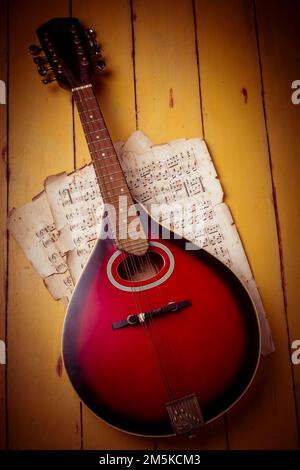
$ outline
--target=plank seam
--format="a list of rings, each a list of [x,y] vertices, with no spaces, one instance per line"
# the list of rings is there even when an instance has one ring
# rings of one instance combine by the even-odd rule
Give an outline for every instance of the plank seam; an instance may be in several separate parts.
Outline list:
[[[202,90],[201,84],[200,67],[200,61],[198,44],[197,35],[198,26],[197,25],[196,11],[195,0],[191,0],[192,4],[193,19],[194,25],[195,50],[196,54],[196,59],[198,74],[198,84],[199,94],[200,106],[201,124],[203,139],[205,139],[205,133],[204,124],[203,111]]]
[[[72,117],[72,131],[73,153],[73,165],[75,171],[77,167],[77,159],[76,138],[75,117],[75,107],[73,94],[71,99]],[[83,431],[83,420],[82,403],[83,402],[79,401],[79,411],[80,433],[80,450],[83,450],[83,444],[84,440]],[[69,0],[69,15],[71,18],[73,14],[72,5],[72,0]]]
[[[259,66],[259,70],[261,86],[262,105],[265,125],[268,154],[268,159],[271,182],[274,211],[276,227],[280,268],[280,274],[284,308],[284,312],[288,342],[288,353],[290,357],[290,347],[291,341],[288,317],[288,308],[286,290],[286,278],[283,259],[282,237],[281,232],[279,212],[278,208],[275,181],[273,171],[273,166],[269,130],[265,96],[265,92],[261,54],[261,49],[259,36],[258,21],[256,5],[256,0],[252,0],[254,18],[257,52]],[[293,367],[290,360],[290,365],[292,382],[294,401],[296,416],[296,421],[298,437],[298,443],[300,440],[300,419],[298,406],[296,396],[296,387]]]
[[[130,12],[131,30],[132,50],[132,54],[133,76],[134,95],[135,111],[135,120],[136,130],[138,130],[138,112],[137,97],[136,76],[136,66],[135,55],[136,51],[135,44],[135,32],[134,27],[135,15],[134,11],[133,0],[130,0]]]

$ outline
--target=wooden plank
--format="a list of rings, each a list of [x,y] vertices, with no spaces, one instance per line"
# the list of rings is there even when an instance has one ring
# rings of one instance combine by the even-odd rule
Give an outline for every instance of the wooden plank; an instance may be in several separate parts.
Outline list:
[[[8,343],[9,347],[8,381],[9,407],[9,448],[22,449],[80,448],[80,426],[79,401],[72,389],[61,366],[61,333],[64,316],[63,305],[51,299],[41,280],[32,268],[14,240],[10,238],[9,253]],[[70,96],[54,84],[44,87],[28,52],[28,45],[37,41],[35,30],[40,24],[55,16],[65,16],[69,14],[68,1],[55,0],[43,3],[43,7],[39,8],[34,0],[23,2],[15,0],[10,3],[10,124],[9,144],[10,152],[10,171],[9,204],[10,209],[29,201],[31,197],[42,189],[45,177],[65,170],[71,171],[73,167],[72,111]]]
[[[167,0],[163,2],[159,0],[137,0],[133,2],[134,8],[134,28],[136,44],[135,58],[136,64],[136,80],[138,119],[139,128],[148,134],[151,139],[157,143],[183,137],[193,137],[202,135],[196,52],[195,46],[193,12],[191,2],[187,2]]]
[[[206,0],[196,0],[196,10],[200,56],[201,88],[202,92],[205,136],[210,149],[226,194],[226,201],[231,209],[247,253],[269,317],[276,347],[276,352],[262,361],[258,375],[249,392],[228,415],[229,447],[235,449],[248,448],[266,449],[297,448],[297,437],[294,401],[281,280],[280,264],[268,153],[268,149],[261,96],[261,87],[252,1],[234,0],[214,2]]]
[[[166,0],[162,2],[158,0],[134,0],[134,24],[136,79],[136,87],[138,118],[138,125],[154,142],[159,143],[182,137],[189,137],[202,136],[202,130],[195,37],[194,22],[192,2],[185,2],[178,0]],[[217,422],[207,426],[196,439],[162,439],[157,442],[158,448],[225,448],[226,444],[224,422],[222,418]]]
[[[278,215],[278,224],[282,254],[282,264],[288,322],[291,343],[300,339],[300,319],[299,315],[300,251],[298,247],[300,235],[300,207],[299,188],[300,162],[299,158],[300,140],[299,126],[300,118],[300,104],[296,105],[291,102],[291,85],[294,80],[300,80],[300,62],[299,51],[297,47],[299,37],[300,3],[294,0],[272,2],[268,0],[257,2],[257,14],[259,41],[265,97],[266,113],[273,175]],[[294,374],[298,413],[300,412],[300,366],[295,364],[293,368]],[[298,424],[300,419],[298,414]]]
[[[107,73],[99,74],[95,81],[95,87],[97,96],[113,140],[126,140],[135,129],[135,111],[134,90],[133,69],[131,53],[132,42],[131,37],[131,27],[129,1],[125,0],[103,0],[99,2],[95,0],[87,0],[84,4],[79,0],[72,0],[72,14],[80,19],[86,27],[93,27],[98,34],[98,38],[103,47],[103,52],[107,65]],[[153,448],[153,440],[139,438],[122,433],[109,427],[92,414],[87,408],[83,405],[83,448],[88,449],[124,449]],[[76,163],[77,167],[89,162],[90,158],[76,110],[75,132],[76,138]]]
[[[1,182],[0,205],[0,211],[1,215],[0,222],[0,257],[2,261],[0,268],[0,340],[6,342],[6,289],[7,267],[7,235],[6,224],[7,202],[7,106],[0,102],[0,150],[1,154],[0,163],[0,178]],[[7,79],[7,0],[0,0],[0,80],[7,84]],[[0,364],[0,449],[5,449],[6,445],[6,380],[5,365]]]

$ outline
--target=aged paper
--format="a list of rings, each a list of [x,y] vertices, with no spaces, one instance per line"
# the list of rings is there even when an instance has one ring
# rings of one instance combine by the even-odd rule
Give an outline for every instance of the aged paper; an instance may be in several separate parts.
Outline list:
[[[130,136],[126,143],[118,142],[115,145],[127,182],[134,199],[143,204],[154,218],[188,240],[187,249],[195,249],[195,245],[204,249],[217,257],[235,272],[247,287],[254,301],[259,315],[262,334],[262,354],[268,354],[274,350],[269,324],[239,236],[228,207],[223,201],[223,191],[212,161],[204,141],[199,139],[180,139],[159,145],[154,145],[140,130]],[[10,217],[9,228],[38,272],[43,277],[45,285],[55,299],[69,299],[72,292],[99,234],[103,208],[103,204],[93,166],[89,165],[68,175],[64,173],[48,177],[45,182],[45,191],[32,201],[19,209],[14,209]]]
[[[10,215],[8,227],[10,231],[23,249],[27,257],[34,267],[43,278],[56,274],[62,274],[68,271],[68,267],[65,254],[71,248],[71,244],[61,236],[56,227],[53,218],[45,192],[44,191],[31,202],[17,209],[13,209]]]
[[[86,262],[98,236],[103,209],[103,204],[95,174],[93,167],[89,165],[69,175],[63,173],[59,175],[48,177],[45,182],[45,191],[53,216],[55,224],[61,235],[64,239],[68,240],[70,248],[67,257],[67,263],[74,281],[76,282]]]

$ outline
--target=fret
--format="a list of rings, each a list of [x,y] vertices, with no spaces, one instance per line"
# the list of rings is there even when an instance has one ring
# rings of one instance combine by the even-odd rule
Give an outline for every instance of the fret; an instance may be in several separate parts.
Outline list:
[[[79,90],[75,90],[74,89],[73,94],[76,99],[76,101],[79,100],[77,101],[90,100],[94,100],[97,98],[93,95],[89,96],[87,96],[81,93],[80,92]],[[83,100],[81,99],[78,98],[83,98]],[[77,96],[75,94],[76,92]],[[90,88],[92,88],[91,86]]]
[[[120,169],[120,165],[118,161],[117,162],[115,158],[112,158],[117,156],[115,155],[111,155],[113,156],[102,156],[98,158],[92,159],[93,164],[96,165],[100,166],[101,162],[102,162],[104,167],[108,167],[110,166],[117,165]],[[108,162],[105,161],[108,160]],[[120,171],[122,171],[121,169]]]
[[[92,97],[88,98],[84,98],[83,100],[78,98],[77,96],[76,98],[76,102],[78,105],[78,102],[84,103],[85,101],[95,99]]]
[[[96,119],[94,118],[97,118],[104,119],[99,111],[95,112],[93,111],[85,110],[80,113],[81,115],[81,119],[85,121],[86,125],[87,124],[94,122]],[[85,113],[88,115],[83,115],[83,113]]]
[[[121,186],[117,185],[114,187],[109,186],[109,188],[101,188],[103,192],[104,191],[106,192],[104,193],[111,195],[109,194],[114,194],[114,191],[119,190],[120,190],[119,193],[120,196],[126,194],[126,193],[129,194],[129,191],[125,188],[127,188],[127,186],[123,184],[119,185]],[[99,182],[105,184],[105,179],[103,182],[103,180]],[[121,190],[123,189],[124,191]],[[99,176],[98,177],[99,179]]]
[[[97,158],[93,159],[92,160],[93,163],[102,162],[104,160],[110,160],[110,161],[113,159],[111,158],[116,156],[115,152],[113,155],[109,156],[101,156],[101,158]],[[119,165],[119,162],[116,162],[116,161],[111,164],[114,164]]]
[[[113,161],[112,163],[106,164],[103,165],[104,168],[110,168],[108,167],[118,166],[119,168],[118,162]],[[97,162],[101,162],[103,160],[99,159],[97,161],[95,160],[92,162],[98,164]]]
[[[73,92],[73,94],[76,100],[76,104],[78,102],[83,102],[89,100],[95,100],[95,97],[94,96],[88,97],[83,96],[79,94],[78,96],[77,96],[75,96],[75,92]],[[79,99],[78,97],[79,96],[80,98],[84,98],[83,99]]]
[[[113,184],[111,181],[110,184],[109,189],[106,190],[109,192],[110,192],[113,190],[120,189],[120,193],[123,193],[129,191],[128,187],[124,178],[119,178],[121,179],[117,179],[113,180]],[[108,183],[107,182],[101,173],[100,174],[96,173],[97,178],[104,180],[104,182]],[[117,182],[121,182],[121,184],[117,185],[115,183]]]
[[[107,158],[116,157],[116,155],[114,147],[110,147],[108,148],[104,148],[100,150],[99,148],[97,151],[97,149],[93,151],[94,153],[101,152],[103,153],[103,150],[113,150],[113,154],[108,156],[106,155],[101,155],[101,157],[105,158],[105,157]],[[107,153],[106,151],[105,153]],[[101,159],[102,161],[102,158]]]
[[[100,144],[104,142],[106,140],[110,140],[110,137],[105,137],[105,138],[98,136],[99,138],[95,139],[97,140],[91,141],[91,140],[87,138],[87,142],[88,146],[92,145],[93,144]],[[98,151],[103,149],[99,148],[101,149],[98,149]],[[95,150],[97,150],[96,148]]]
[[[91,112],[95,110],[99,112],[99,110],[96,106],[95,108],[85,109],[83,111],[79,111],[79,115],[80,114],[87,112]]]
[[[88,124],[94,122],[101,121],[105,121],[103,120],[105,119],[102,118],[93,120],[92,119],[85,123],[83,124]]]
[[[112,196],[108,194],[107,193],[106,191],[102,191],[102,195],[107,199],[111,199],[108,201],[104,201],[109,203],[115,206],[115,210],[118,206],[119,202],[119,194],[118,197]],[[131,197],[129,193],[128,194],[128,199],[131,199]],[[133,205],[133,202],[132,203]]]
[[[107,191],[105,190],[104,192],[107,197],[112,198],[118,198],[117,200],[119,203],[119,198],[122,197],[126,196],[126,197],[131,199],[131,193],[130,195],[129,191],[123,192],[115,192]]]
[[[89,103],[83,102],[79,102],[78,105],[78,109],[80,112],[83,111],[90,109],[91,109],[92,106],[95,110],[100,111],[98,106],[96,100],[94,100]],[[77,99],[76,102],[77,104]]]
[[[99,172],[100,174],[101,175],[105,177],[105,176],[109,176],[112,174],[118,174],[121,176],[122,176],[123,181],[125,181],[125,179],[124,175],[120,169],[119,168],[117,163],[113,164],[118,166],[118,171],[111,173],[108,172],[104,173],[103,170],[105,170],[109,169],[110,165],[102,164],[104,165],[99,164],[100,162],[98,161],[94,166],[94,168],[95,172]],[[112,180],[116,181],[116,179],[112,179],[111,182]]]
[[[110,181],[113,181],[115,183],[117,181],[124,181],[124,185],[125,183],[125,179],[123,173],[120,171],[116,171],[112,173],[104,173],[102,170],[101,172],[101,176],[109,176]],[[117,178],[119,179],[113,178],[112,174],[113,175],[122,175],[122,178]]]
[[[115,147],[112,146],[108,146],[110,147],[106,147],[98,150],[93,150],[93,152],[97,152],[109,149],[113,149]]]
[[[129,191],[128,189],[127,194],[123,192],[119,192],[113,193],[109,192],[105,193],[109,195],[108,196],[112,197],[113,196],[124,196],[124,195],[126,196],[130,195]]]
[[[100,143],[106,140],[110,140],[110,137],[106,137],[104,138],[100,139],[102,140],[98,139],[100,140],[90,141],[89,140],[88,145],[96,143]]]
[[[120,189],[124,189],[121,187],[117,187],[115,188],[111,188],[118,192],[111,191],[113,190],[108,191],[106,190],[104,191],[106,195],[110,197],[114,197],[116,196],[121,197],[125,196],[128,197],[129,195],[131,199],[131,195],[128,189],[128,188],[123,191],[117,191]]]
[[[92,132],[86,132],[85,135],[88,135],[94,133],[98,133],[104,131],[106,131],[107,134],[107,130],[104,126],[104,128],[99,129],[91,131]]]
[[[97,177],[104,178],[107,183],[109,182],[110,186],[113,187],[114,187],[116,182],[122,181],[124,189],[127,188],[127,184],[124,176],[122,172],[120,171],[119,171],[112,173],[105,173],[102,171],[100,171],[96,166],[95,168],[95,172]],[[119,175],[122,177],[120,178],[112,177],[111,174]],[[105,177],[110,176],[110,178],[111,179],[107,180],[106,181]]]
[[[82,116],[80,116],[81,121],[84,128],[85,130],[85,126],[89,131],[89,128],[96,130],[96,128],[99,129],[99,125],[94,123],[97,121],[103,121],[103,127],[105,127],[105,125],[103,117],[99,114],[99,119],[95,120],[97,119],[86,118]]]
[[[96,135],[96,139],[98,140],[94,141],[100,143],[103,139],[104,140],[104,136],[107,136],[107,133],[103,131],[95,129],[96,130],[94,130],[90,132],[85,132],[85,135],[87,142],[91,143],[91,138],[92,140],[95,136],[94,133],[98,134],[99,138]],[[106,140],[108,138],[106,137],[105,137]],[[111,138],[109,137],[108,137],[109,139]]]

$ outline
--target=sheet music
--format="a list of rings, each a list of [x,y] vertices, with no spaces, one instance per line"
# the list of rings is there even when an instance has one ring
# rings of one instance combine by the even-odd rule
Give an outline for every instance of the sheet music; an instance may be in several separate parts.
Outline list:
[[[60,236],[59,232],[54,222],[53,218],[45,192],[44,191],[31,202],[17,209],[13,209],[10,214],[8,228],[23,249],[27,257],[34,267],[43,278],[56,274],[62,274],[68,271],[68,267],[65,254],[71,247],[68,240]]]
[[[154,145],[140,130],[132,134],[126,142],[116,142],[115,147],[132,195],[139,202],[163,225],[170,226],[176,232],[191,242],[186,249],[201,247],[217,257],[235,272],[238,277],[245,283],[254,300],[259,315],[262,333],[262,354],[268,354],[274,350],[269,324],[239,236],[228,207],[223,201],[223,191],[212,161],[204,141],[199,139],[180,139],[159,145]],[[93,166],[88,165],[70,174],[63,173],[48,177],[45,182],[45,190],[31,202],[18,209],[12,210],[8,227],[37,271],[43,277],[44,282],[50,293],[55,299],[69,299],[76,283],[99,235],[103,209],[103,205]]]
[[[219,258],[237,274],[245,282],[252,277],[250,269],[238,234],[227,205],[223,201],[223,192],[211,159],[204,141],[199,139],[183,139],[172,141],[167,144],[151,146],[147,140],[148,148],[145,153],[146,141],[142,147],[144,153],[137,154],[135,140],[146,140],[142,132],[135,132],[121,150],[121,163],[131,192],[135,199],[144,204],[156,219],[163,225],[171,220],[171,228],[180,235]],[[157,210],[152,211],[154,203],[165,204],[161,207],[157,204]],[[176,204],[180,206],[176,217]]]
[[[68,302],[70,299],[75,286],[73,279],[69,270],[66,271],[66,272],[60,275],[54,274],[45,278],[44,283],[46,287],[52,296],[55,300],[59,300],[65,298]]]
[[[103,209],[103,204],[93,167],[89,165],[80,170],[68,175],[65,173],[47,178],[45,182],[45,191],[53,214],[53,218],[57,228],[64,237],[68,240],[71,250],[68,254],[67,261],[73,280],[77,281],[84,266],[92,250],[99,233]]]

